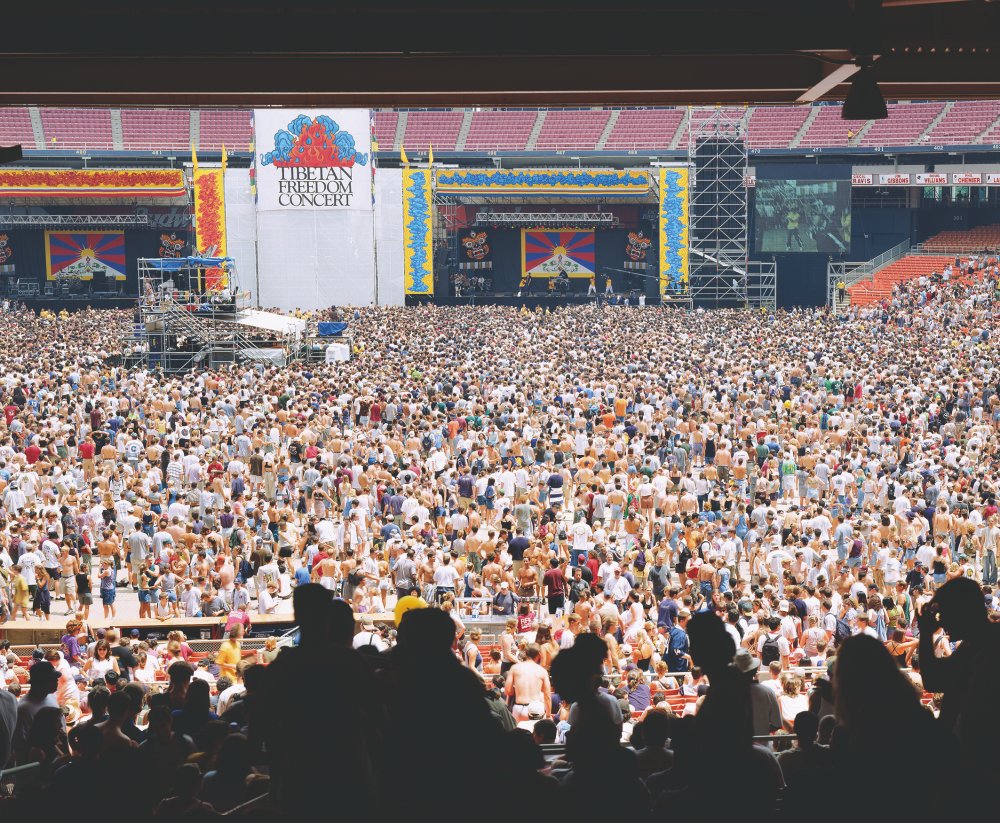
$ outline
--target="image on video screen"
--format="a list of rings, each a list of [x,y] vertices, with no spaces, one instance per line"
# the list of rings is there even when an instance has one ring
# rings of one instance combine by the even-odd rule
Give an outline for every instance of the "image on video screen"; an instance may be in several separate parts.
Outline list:
[[[796,252],[848,253],[850,249],[851,227],[851,185],[848,181],[780,180],[757,180],[755,196],[756,251],[777,253]]]

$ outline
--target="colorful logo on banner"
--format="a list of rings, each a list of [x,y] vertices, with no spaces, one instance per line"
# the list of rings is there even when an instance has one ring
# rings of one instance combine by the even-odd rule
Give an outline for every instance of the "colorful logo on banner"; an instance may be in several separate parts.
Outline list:
[[[469,260],[477,262],[483,261],[490,253],[490,248],[487,242],[488,237],[486,232],[478,232],[472,231],[469,236],[462,238],[461,242],[466,251],[466,255]]]
[[[369,109],[307,111],[261,109],[254,112],[256,159],[256,183],[259,209],[372,209],[369,171],[357,172],[357,168],[368,165],[371,155],[371,119]]]
[[[643,232],[629,232],[626,248],[626,255],[631,261],[638,262],[645,261],[647,253],[651,245],[651,239],[645,236]]]
[[[538,277],[553,277],[564,271],[570,277],[592,277],[595,273],[595,234],[593,230],[569,231],[522,230],[523,276]]]
[[[660,168],[659,173],[659,265],[660,293],[686,291],[688,286],[689,262],[688,236],[689,228],[689,169],[684,168]]]
[[[46,231],[46,250],[47,280],[68,279],[92,280],[95,275],[103,275],[109,279],[126,280],[125,234],[120,231],[111,231],[78,233]]]
[[[183,237],[179,238],[173,233],[169,234],[161,234],[160,241],[159,256],[162,258],[175,258],[183,256],[183,251],[186,245],[186,241]]]
[[[13,250],[10,246],[9,242],[9,238],[7,234],[0,234],[0,265],[6,264],[13,255]]]
[[[428,296],[433,294],[433,263],[431,173],[430,169],[405,167],[403,171],[403,233],[404,255],[404,293],[410,295],[423,295]]]

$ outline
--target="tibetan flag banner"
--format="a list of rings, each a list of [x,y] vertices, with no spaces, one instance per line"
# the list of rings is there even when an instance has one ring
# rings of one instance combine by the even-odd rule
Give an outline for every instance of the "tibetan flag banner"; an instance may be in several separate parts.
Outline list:
[[[595,233],[591,230],[571,230],[557,231],[535,230],[522,230],[522,277],[554,277],[564,270],[569,277],[589,278],[595,275]]]
[[[97,275],[103,275],[110,280],[126,280],[125,234],[121,231],[73,232],[45,231],[46,268],[48,280],[70,279],[91,280]]]

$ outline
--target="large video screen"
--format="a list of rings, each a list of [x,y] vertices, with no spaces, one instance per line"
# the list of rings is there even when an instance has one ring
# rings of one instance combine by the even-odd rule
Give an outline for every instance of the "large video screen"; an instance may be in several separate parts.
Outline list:
[[[817,180],[764,180],[757,178],[755,198],[755,245],[757,251],[774,253],[795,252],[847,253],[850,249],[851,227],[851,182],[846,180],[831,181]]]

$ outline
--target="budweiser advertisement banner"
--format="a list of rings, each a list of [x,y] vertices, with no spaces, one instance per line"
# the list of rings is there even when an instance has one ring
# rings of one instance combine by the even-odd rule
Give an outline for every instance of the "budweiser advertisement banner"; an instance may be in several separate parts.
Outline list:
[[[371,117],[368,109],[259,109],[254,111],[255,169],[258,210],[372,210],[371,159]]]

